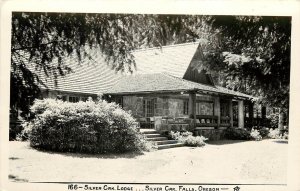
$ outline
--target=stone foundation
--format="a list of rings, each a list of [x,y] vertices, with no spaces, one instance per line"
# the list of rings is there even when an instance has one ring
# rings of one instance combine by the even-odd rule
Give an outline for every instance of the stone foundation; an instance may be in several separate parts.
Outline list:
[[[212,129],[214,128],[210,129],[211,128],[203,129],[205,128],[201,129],[194,130],[195,135],[198,136],[205,136],[203,137],[208,138],[208,141],[214,141],[224,139],[224,134],[225,129]]]

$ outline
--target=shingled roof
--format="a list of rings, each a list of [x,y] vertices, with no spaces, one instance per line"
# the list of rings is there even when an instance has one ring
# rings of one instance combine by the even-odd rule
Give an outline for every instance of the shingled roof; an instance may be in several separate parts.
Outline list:
[[[177,92],[196,91],[201,91],[219,94],[224,94],[251,99],[253,97],[245,94],[227,89],[222,87],[216,86],[211,86],[198,83],[190,81],[177,77],[171,75],[167,73],[157,73],[153,74],[147,74],[126,76],[122,77],[113,87],[103,93],[111,95],[116,94],[126,95],[124,94],[139,94],[159,92]]]
[[[99,51],[95,49],[90,51],[90,58],[81,59],[80,63],[77,56],[75,53],[70,55],[69,57],[65,57],[64,60],[65,64],[70,68],[71,68],[72,72],[68,73],[64,76],[57,76],[56,80],[53,75],[46,76],[43,70],[35,65],[34,63],[26,63],[26,65],[33,73],[37,75],[40,79],[46,86],[39,84],[41,89],[46,89],[59,91],[74,92],[79,93],[92,94],[96,95],[112,87],[121,77],[125,75],[115,71],[110,64],[109,66],[100,52],[99,55]],[[51,65],[56,68],[57,62],[55,60]]]
[[[43,72],[35,69],[31,70],[38,75],[47,86],[47,89],[53,90],[92,94],[104,93],[109,94],[116,94],[167,91],[177,91],[200,90],[222,94],[226,94],[239,97],[250,98],[251,96],[220,87],[216,86],[212,86],[185,80],[183,78],[191,62],[194,55],[202,41],[195,42],[161,47],[137,50],[132,52],[135,58],[136,68],[132,74],[116,72],[110,65],[108,65],[103,56],[97,49],[92,49],[90,52],[91,59],[86,58],[79,63],[76,55],[74,54],[65,58],[65,62],[74,71],[64,76],[58,76],[56,85],[53,77],[46,77]]]

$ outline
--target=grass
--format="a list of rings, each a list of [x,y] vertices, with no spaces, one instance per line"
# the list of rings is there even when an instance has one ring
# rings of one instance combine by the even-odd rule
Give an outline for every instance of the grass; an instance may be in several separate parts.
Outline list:
[[[10,180],[16,182],[52,181],[79,182],[133,182],[192,183],[222,183],[275,184],[286,184],[287,150],[287,141],[269,139],[261,141],[222,141],[212,142],[201,148],[184,147],[162,150],[142,154],[130,153],[118,155],[114,154],[98,155],[93,155],[73,153],[60,153],[40,151],[30,148],[28,142],[10,142],[9,170]]]

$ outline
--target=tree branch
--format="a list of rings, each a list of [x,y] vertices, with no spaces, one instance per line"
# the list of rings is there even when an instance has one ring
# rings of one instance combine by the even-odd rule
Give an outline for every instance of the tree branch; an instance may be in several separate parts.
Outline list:
[[[68,42],[65,40],[58,41],[56,40],[54,41],[53,41],[46,43],[41,44],[38,46],[25,47],[17,48],[13,48],[12,47],[11,52],[19,51],[20,50],[33,49],[38,48],[42,46],[44,46],[55,43]]]

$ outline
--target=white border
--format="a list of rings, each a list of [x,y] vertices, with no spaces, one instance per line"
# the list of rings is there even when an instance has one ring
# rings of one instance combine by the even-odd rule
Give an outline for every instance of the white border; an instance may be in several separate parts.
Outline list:
[[[0,124],[1,130],[0,134],[1,152],[1,162],[0,171],[1,175],[0,190],[10,190],[12,185],[8,181],[8,154],[9,150],[8,145],[8,137],[9,95],[9,79],[10,47],[11,11],[18,11],[58,12],[80,12],[103,13],[118,13],[173,14],[191,14],[214,15],[254,15],[277,16],[292,16],[291,80],[290,89],[290,130],[288,158],[288,187],[268,186],[256,187],[258,186],[244,186],[243,190],[300,190],[300,157],[299,153],[300,149],[300,127],[298,127],[300,123],[300,105],[297,96],[299,96],[300,86],[299,80],[300,64],[299,54],[300,52],[300,33],[299,29],[300,25],[300,1],[284,1],[280,0],[266,1],[245,1],[197,0],[154,0],[150,1],[142,0],[115,0],[105,1],[87,0],[83,1],[79,0],[50,1],[44,0],[8,0],[1,3],[1,22],[0,81]],[[34,190],[48,190],[59,189],[66,190],[66,185],[32,184],[21,183],[13,185],[15,190],[23,190],[27,189]]]

